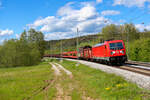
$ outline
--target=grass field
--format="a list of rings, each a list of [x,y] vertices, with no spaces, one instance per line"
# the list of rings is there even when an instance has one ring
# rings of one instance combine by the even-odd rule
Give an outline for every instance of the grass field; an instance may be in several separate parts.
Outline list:
[[[63,100],[150,100],[150,91],[147,91],[139,88],[134,84],[130,83],[126,81],[121,77],[117,76],[113,74],[109,74],[102,72],[102,71],[90,68],[84,65],[75,66],[77,62],[66,61],[60,62],[56,60],[52,60],[49,62],[56,62],[60,64],[65,68],[72,72],[73,76],[71,79],[66,73],[61,70],[62,75],[57,77],[55,76],[53,70],[50,68],[53,67],[46,62],[39,64],[41,65],[27,67],[7,68],[1,68],[0,71],[0,100],[54,100],[52,99],[57,100],[57,98],[67,98]]]
[[[47,64],[42,63],[42,64],[35,66],[26,67],[10,68],[4,68],[0,69],[0,100],[28,100],[29,97],[30,99],[31,100],[43,100],[43,99],[45,96],[45,92],[42,88],[46,86],[47,86],[48,83],[44,82],[47,80],[51,80],[53,79],[53,75],[52,70],[50,70],[51,65]],[[56,90],[56,89],[51,87],[50,91],[46,91],[50,94],[48,98],[51,99],[54,94],[55,94]],[[33,95],[35,96],[32,96]]]

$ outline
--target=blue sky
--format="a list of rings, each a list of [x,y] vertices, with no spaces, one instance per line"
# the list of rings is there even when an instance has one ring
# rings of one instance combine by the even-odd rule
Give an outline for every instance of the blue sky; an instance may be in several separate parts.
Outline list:
[[[109,24],[114,24],[118,25],[131,22],[134,23],[137,28],[142,32],[144,28],[150,30],[150,0],[0,0],[0,41],[1,43],[4,39],[17,38],[18,38],[21,32],[25,29],[34,28],[38,30],[43,32],[46,40],[59,39],[66,38],[70,38],[75,36],[76,28],[78,27],[81,35],[92,34],[99,32],[100,32],[103,27]],[[144,21],[144,24],[140,24],[143,23]]]

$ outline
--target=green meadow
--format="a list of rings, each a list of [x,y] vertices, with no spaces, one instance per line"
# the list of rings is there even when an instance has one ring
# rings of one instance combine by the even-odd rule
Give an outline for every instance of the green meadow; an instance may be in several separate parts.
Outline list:
[[[28,98],[30,98],[30,100],[39,100],[43,100],[43,99],[45,95],[44,89],[43,88],[49,84],[45,82],[48,80],[52,80],[53,78],[53,74],[51,69],[50,71],[51,66],[49,64],[45,64],[43,63],[36,66],[25,67],[9,68],[1,68],[0,71],[0,100],[29,100]],[[49,92],[49,99],[51,99],[55,92],[56,92],[54,87],[53,89],[52,87],[46,92]]]

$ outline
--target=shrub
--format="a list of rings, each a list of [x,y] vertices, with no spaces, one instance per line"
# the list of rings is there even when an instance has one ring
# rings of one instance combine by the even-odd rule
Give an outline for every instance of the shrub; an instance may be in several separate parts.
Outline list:
[[[143,39],[145,40],[141,39],[139,40],[137,40],[135,41],[130,44],[130,59],[132,60],[139,61],[150,62],[150,39]]]

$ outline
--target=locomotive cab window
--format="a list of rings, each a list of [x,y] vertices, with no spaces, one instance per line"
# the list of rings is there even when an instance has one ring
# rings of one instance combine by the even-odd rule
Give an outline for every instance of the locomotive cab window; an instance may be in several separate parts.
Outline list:
[[[124,48],[122,42],[118,42],[116,43],[109,43],[110,49],[113,50],[119,50]]]

